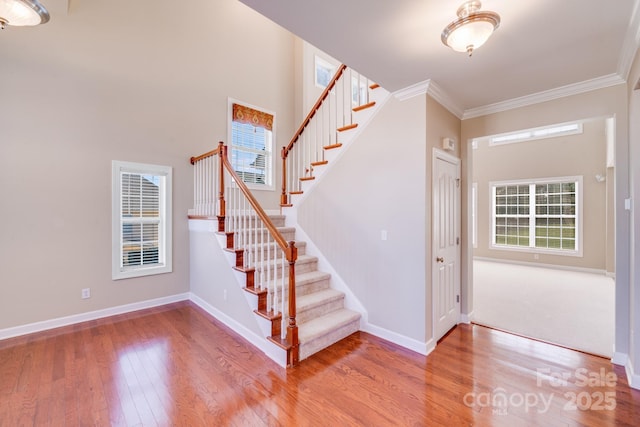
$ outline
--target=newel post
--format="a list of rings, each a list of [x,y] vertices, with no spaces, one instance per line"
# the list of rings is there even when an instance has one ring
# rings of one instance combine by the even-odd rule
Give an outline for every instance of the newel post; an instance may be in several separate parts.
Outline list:
[[[288,363],[289,366],[294,366],[298,364],[299,360],[299,348],[298,327],[296,323],[296,301],[295,278],[295,263],[297,259],[297,249],[294,241],[290,241],[287,256],[289,263],[289,284],[288,307],[289,318],[286,335],[287,337],[287,341],[291,346]]]
[[[225,199],[224,168],[223,161],[227,154],[227,148],[221,140],[219,146],[218,154],[219,160],[218,168],[219,174],[219,187],[218,194],[219,208],[217,217],[218,219],[218,232],[225,232],[226,203]]]
[[[283,147],[281,152],[282,164],[282,182],[281,205],[288,205],[287,188],[287,181],[286,162],[287,152],[286,147]]]

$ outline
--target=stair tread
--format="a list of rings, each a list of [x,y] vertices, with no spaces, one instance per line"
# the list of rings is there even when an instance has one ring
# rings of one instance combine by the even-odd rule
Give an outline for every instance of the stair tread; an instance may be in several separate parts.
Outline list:
[[[347,309],[339,309],[298,325],[299,340],[301,345],[314,339],[322,336],[344,325],[357,320],[361,317],[360,313]]]
[[[318,258],[314,256],[303,254],[298,254],[296,262],[296,266],[310,263],[317,262]],[[255,269],[258,270],[262,268],[265,265],[272,263],[272,260],[268,260],[266,261],[260,261],[255,264]],[[279,266],[281,261],[280,260],[277,263]],[[298,277],[298,273],[296,271],[296,278]],[[286,260],[285,263],[286,265]]]
[[[308,294],[298,296],[296,303],[298,310],[300,311],[321,305],[328,302],[344,298],[344,293],[337,290],[330,288],[325,289]]]
[[[273,241],[270,242],[252,243],[253,244],[247,246],[248,249],[251,250],[255,249],[256,246],[259,249],[263,247],[271,246],[271,247],[275,246]],[[304,241],[295,241],[295,243],[297,248],[306,247],[306,242]],[[232,251],[235,249],[229,249]]]
[[[314,281],[324,279],[328,279],[332,276],[328,273],[317,270],[303,273],[296,273],[295,278],[296,276],[296,285]]]

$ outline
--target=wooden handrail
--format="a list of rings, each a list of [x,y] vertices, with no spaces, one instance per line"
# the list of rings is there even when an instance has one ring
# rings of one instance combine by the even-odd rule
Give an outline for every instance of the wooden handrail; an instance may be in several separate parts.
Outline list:
[[[190,162],[192,165],[201,160],[205,158],[211,157],[215,155],[218,155],[221,149],[221,148],[220,144],[224,144],[220,141],[219,144],[218,148],[198,156],[192,157],[191,156]]]
[[[219,142],[218,148],[207,153],[191,158],[191,163],[194,164],[198,161],[211,156],[218,155],[220,164],[220,187],[219,191],[220,207],[224,215],[225,206],[224,191],[224,168],[228,172],[251,205],[256,213],[278,245],[283,250],[289,265],[289,270],[288,281],[289,285],[288,294],[288,306],[289,316],[286,334],[286,339],[289,345],[287,352],[287,365],[292,366],[297,365],[299,358],[299,348],[298,327],[296,321],[296,297],[295,274],[295,264],[298,257],[297,248],[294,241],[287,241],[273,223],[269,217],[243,181],[234,170],[228,158],[228,149],[223,142]],[[222,221],[224,232],[224,216],[218,216]]]
[[[221,144],[222,152],[222,164],[235,181],[239,188],[247,199],[274,239],[286,255],[289,262],[296,262],[296,251],[291,250],[290,242],[285,239],[273,223],[269,217],[243,181],[236,173],[228,159],[227,152],[227,146]]]
[[[345,64],[341,64],[336,73],[322,93],[300,126],[287,146],[283,148],[281,152],[282,164],[282,182],[281,205],[285,205],[288,203],[287,188],[286,161],[288,154],[316,113],[320,108],[332,89],[335,87],[336,83],[347,67]]]
[[[301,125],[298,129],[289,143],[283,150],[282,154],[283,158],[287,157],[289,152],[292,148],[304,130],[316,113],[320,108],[324,100],[329,94],[344,71],[348,67],[344,64],[341,64],[336,73],[325,89],[322,93]]]

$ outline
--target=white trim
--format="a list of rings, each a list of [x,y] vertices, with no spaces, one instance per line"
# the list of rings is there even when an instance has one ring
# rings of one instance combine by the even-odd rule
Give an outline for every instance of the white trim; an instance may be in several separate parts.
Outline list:
[[[118,280],[167,273],[172,272],[172,255],[173,251],[172,238],[173,234],[172,205],[173,196],[172,183],[172,167],[159,165],[122,161],[112,160],[112,262],[112,280]],[[122,268],[122,218],[121,203],[122,199],[121,184],[121,174],[123,173],[146,174],[162,177],[162,184],[159,188],[159,241],[160,261],[159,265]]]
[[[613,357],[612,355],[611,361],[612,363],[620,366],[624,366],[628,363],[629,357],[627,353],[614,352]]]
[[[437,311],[435,308],[437,302],[435,280],[436,271],[434,258],[437,256],[435,249],[437,244],[435,228],[437,224],[432,220],[435,216],[434,212],[436,208],[434,198],[436,182],[437,162],[440,160],[450,163],[456,166],[456,173],[458,182],[461,182],[461,159],[438,148],[433,148],[432,153],[431,193],[432,217],[431,231],[432,235],[430,246],[432,257],[431,263],[432,273],[429,279],[431,286],[431,296],[432,304],[430,308],[432,312],[432,328],[431,335],[436,341],[443,337],[437,336]],[[462,260],[461,245],[457,244],[457,271],[455,272],[457,276],[456,285],[456,294],[461,296],[462,282]],[[462,207],[462,185],[459,185],[456,196],[456,206],[458,211],[456,214],[456,226],[459,237],[462,230],[461,205]],[[458,298],[457,307],[458,323],[461,315],[461,302]]]
[[[464,112],[443,89],[432,80],[428,86],[427,93],[435,100],[441,105],[458,118],[461,119]]]
[[[579,134],[583,134],[583,125],[581,121],[550,125],[520,130],[493,135],[488,137],[489,143],[489,147],[499,146],[517,143],[541,140],[559,137]],[[544,133],[545,131],[551,133]]]
[[[422,342],[375,325],[365,322],[361,322],[361,330],[380,338],[426,356],[430,354],[435,348],[435,343],[433,339],[431,339],[426,342]]]
[[[635,373],[632,363],[630,358],[629,357],[625,366],[625,370],[627,377],[628,382],[630,387],[635,389],[640,390],[640,374]]]
[[[412,85],[394,92],[391,94],[400,101],[404,101],[414,97],[422,95],[427,93],[430,85],[431,80],[424,80],[424,81],[416,83]]]
[[[526,261],[522,261],[503,259],[474,256],[473,260],[498,263],[526,266],[533,267],[547,268],[566,271],[601,275],[611,277],[604,269],[595,269],[563,265],[530,262]]]
[[[575,83],[552,89],[512,99],[465,110],[462,116],[462,120],[478,117],[522,107],[536,104],[583,93],[608,87],[626,83],[625,79],[614,73],[581,82]]]
[[[73,315],[61,317],[0,330],[0,340],[43,331],[107,317],[155,307],[186,300],[189,300],[189,293],[183,293],[139,302],[122,305],[94,311]]]
[[[286,351],[271,343],[264,337],[258,335],[234,319],[217,309],[200,297],[191,292],[190,294],[190,300],[216,319],[224,324],[253,345],[259,349],[272,360],[282,367],[286,367],[287,363]]]
[[[473,181],[471,189],[471,206],[472,244],[472,248],[476,249],[478,241],[478,183]]]
[[[624,80],[628,79],[635,55],[638,49],[640,42],[640,0],[635,0],[634,5],[629,24],[622,47],[617,69],[619,74]]]
[[[495,181],[489,181],[489,191],[491,195],[490,212],[489,212],[491,223],[489,247],[490,250],[540,254],[546,254],[562,256],[583,257],[583,243],[584,233],[583,220],[584,216],[583,211],[583,200],[584,196],[583,181],[583,176],[580,175],[576,176],[572,176]],[[568,183],[569,182],[576,182],[576,199],[575,203],[576,209],[575,218],[576,224],[575,234],[574,238],[576,246],[575,250],[544,248],[540,248],[536,246],[530,246],[536,244],[535,239],[535,221],[530,221],[537,219],[536,208],[536,200],[533,186],[540,184]],[[496,200],[495,187],[511,186],[512,185],[526,185],[530,187],[530,194],[529,223],[530,231],[529,235],[530,241],[529,246],[502,245],[496,244],[496,213]]]
[[[467,314],[465,313],[461,313],[460,318],[460,323],[467,324],[471,324],[473,321],[473,311]]]
[[[273,123],[271,131],[271,140],[270,163],[268,170],[268,174],[267,178],[271,181],[267,184],[245,183],[249,189],[257,191],[276,191],[276,158],[277,150],[276,146],[277,142],[277,115],[274,111],[261,107],[230,97],[227,97],[227,138],[229,149],[228,156],[230,164],[233,164],[232,157],[233,144],[232,133],[233,111],[233,104],[237,104],[265,113],[270,114],[273,118]]]

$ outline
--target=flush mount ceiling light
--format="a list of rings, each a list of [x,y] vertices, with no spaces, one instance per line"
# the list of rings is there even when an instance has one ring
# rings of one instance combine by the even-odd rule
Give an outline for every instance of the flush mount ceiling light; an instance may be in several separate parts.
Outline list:
[[[50,18],[48,11],[36,0],[0,0],[0,28],[4,29],[6,25],[17,26],[32,26],[47,23]]]
[[[443,31],[441,35],[441,39],[444,44],[459,52],[467,52],[471,57],[473,50],[483,45],[491,35],[495,29],[499,27],[500,21],[500,17],[497,13],[488,11],[479,11],[481,5],[481,1],[467,1],[460,6],[457,11],[458,19],[450,23]]]

